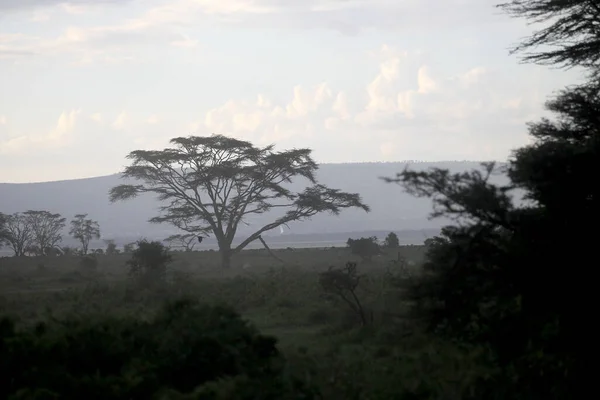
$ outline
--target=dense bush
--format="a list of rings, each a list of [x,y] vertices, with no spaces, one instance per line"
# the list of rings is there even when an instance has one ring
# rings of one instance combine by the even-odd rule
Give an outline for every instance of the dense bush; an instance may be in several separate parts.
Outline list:
[[[225,307],[202,305],[186,299],[168,303],[150,319],[86,316],[47,320],[34,326],[18,326],[14,320],[4,317],[0,322],[0,399],[151,399],[155,398],[242,399],[285,399],[287,394],[295,393],[296,398],[310,398],[307,390],[283,377],[284,362],[275,345],[276,339],[262,335],[233,311]],[[225,397],[223,393],[234,385],[237,389]]]
[[[167,275],[167,265],[172,262],[172,257],[168,252],[168,248],[158,241],[150,241],[142,240],[137,243],[137,247],[133,252],[130,259],[126,262],[129,269],[129,276],[138,284],[144,287],[159,287],[166,283]]]

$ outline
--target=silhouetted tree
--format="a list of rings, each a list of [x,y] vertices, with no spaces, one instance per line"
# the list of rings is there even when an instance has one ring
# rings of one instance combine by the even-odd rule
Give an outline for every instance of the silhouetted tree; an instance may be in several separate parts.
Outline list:
[[[32,231],[31,226],[26,215],[19,213],[15,213],[11,215],[3,215],[4,221],[2,234],[3,240],[13,251],[15,256],[19,257],[25,255],[27,248],[31,245],[32,237]]]
[[[47,211],[28,210],[23,214],[27,217],[27,222],[31,228],[32,236],[32,246],[35,248],[38,255],[44,255],[52,248],[62,241],[62,231],[66,224],[66,218],[63,218],[60,214]]]
[[[377,237],[370,237],[368,238],[353,239],[349,238],[347,241],[347,245],[350,249],[352,254],[359,256],[364,261],[370,261],[372,257],[381,253],[380,247],[377,241]]]
[[[150,220],[156,223],[169,222],[185,232],[197,234],[212,232],[217,239],[224,267],[229,267],[232,254],[239,252],[263,233],[291,221],[306,220],[319,213],[328,212],[338,215],[345,208],[358,207],[368,211],[369,207],[362,203],[359,194],[345,193],[317,183],[314,175],[318,167],[310,155],[311,149],[298,149],[276,152],[273,145],[259,148],[250,143],[221,135],[214,135],[207,137],[181,137],[170,140],[174,147],[158,151],[137,150],[128,154],[132,162],[121,176],[138,180],[141,184],[127,184],[114,187],[110,192],[110,201],[129,199],[141,193],[155,193],[160,200],[170,202],[161,208],[163,214]],[[271,222],[259,228],[236,246],[231,247],[239,226],[250,215],[262,214],[271,210],[282,210],[281,214]],[[313,185],[300,193],[294,193],[284,186],[295,178],[305,178]]]
[[[137,243],[138,247],[133,252],[131,258],[127,262],[129,269],[129,276],[142,286],[153,287],[166,283],[167,265],[172,261],[172,257],[168,253],[168,249],[161,243],[157,241],[150,242],[142,240]]]
[[[0,212],[0,249],[5,243],[7,234],[6,227],[7,218],[8,218],[5,214]]]
[[[563,90],[545,105],[556,117],[528,124],[533,143],[515,151],[505,171],[510,178],[510,185],[500,186],[489,184],[489,176],[495,171],[494,164],[485,164],[483,170],[455,174],[438,169],[422,172],[406,170],[390,181],[399,182],[413,195],[432,198],[434,205],[433,215],[454,218],[455,224],[444,228],[441,235],[429,242],[424,275],[411,292],[417,303],[416,314],[425,317],[432,329],[459,339],[489,346],[502,369],[493,386],[484,386],[483,398],[550,399],[570,398],[580,389],[575,382],[581,367],[582,333],[591,329],[587,305],[592,304],[594,289],[588,279],[578,271],[595,259],[595,236],[588,231],[600,217],[598,199],[600,184],[596,176],[599,169],[600,105],[598,74],[600,51],[598,40],[599,15],[597,2],[552,0],[515,1],[510,3],[513,13],[535,20],[554,19],[554,25],[524,42],[516,51],[543,45],[552,45],[536,55],[526,57],[526,61],[572,66],[577,65],[588,68],[590,78],[586,83]],[[524,191],[526,203],[516,206],[512,198],[515,188]]]
[[[91,219],[87,219],[87,214],[77,214],[71,222],[70,221],[71,226],[69,234],[80,242],[82,246],[82,253],[87,255],[90,240],[94,238],[99,240],[100,236],[100,228],[98,222]]]
[[[135,249],[137,245],[136,243],[128,243],[124,245],[123,250],[124,253],[132,253]]]
[[[114,240],[110,239],[107,239],[106,241],[105,239],[106,247],[105,253],[108,255],[117,254],[118,252],[118,250]]]
[[[587,68],[594,76],[600,66],[600,3],[596,0],[512,0],[498,5],[498,7],[512,16],[523,18],[535,23],[545,23],[545,28],[536,31],[512,49],[512,53],[525,53],[522,61],[545,65],[555,65],[569,68],[579,66]]]
[[[171,246],[175,246],[182,247],[187,251],[192,251],[196,244],[196,241],[201,242],[201,237],[197,237],[195,234],[192,233],[188,234],[183,234],[185,235],[180,234],[172,235],[163,240]]]
[[[392,232],[390,232],[386,237],[384,240],[383,246],[387,248],[398,248],[400,245],[399,239],[396,233]]]

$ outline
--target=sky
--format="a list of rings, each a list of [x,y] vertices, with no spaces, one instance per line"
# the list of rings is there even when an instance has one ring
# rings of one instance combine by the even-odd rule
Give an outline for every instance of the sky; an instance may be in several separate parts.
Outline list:
[[[555,91],[578,81],[580,73],[521,64],[517,55],[509,55],[509,48],[537,28],[509,17],[494,7],[498,0],[23,0],[0,0],[0,182],[37,182],[114,174],[127,165],[126,154],[137,149],[163,149],[174,136],[222,134],[244,139],[261,146],[275,143],[277,148],[310,147],[317,162],[339,162],[475,160],[507,160],[512,150],[529,142],[526,123],[547,115],[542,105]]]

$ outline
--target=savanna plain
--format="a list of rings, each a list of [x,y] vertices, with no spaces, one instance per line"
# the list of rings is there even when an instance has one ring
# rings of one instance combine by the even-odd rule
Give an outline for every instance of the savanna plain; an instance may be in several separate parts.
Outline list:
[[[147,286],[131,277],[127,263],[132,254],[48,257],[13,257],[0,259],[0,313],[18,317],[20,324],[34,326],[37,322],[54,318],[91,319],[106,316],[130,319],[152,318],[168,302],[183,298],[201,303],[232,309],[262,334],[276,338],[276,347],[285,360],[284,374],[319,393],[318,397],[329,399],[389,399],[433,391],[457,398],[476,379],[487,373],[478,350],[461,348],[424,332],[409,316],[403,297],[403,285],[415,276],[425,256],[425,246],[412,245],[383,250],[382,254],[366,262],[352,254],[349,248],[273,249],[279,261],[263,250],[246,250],[236,255],[231,268],[224,270],[220,265],[219,253],[215,251],[171,252],[163,285]],[[243,398],[218,388],[210,398]],[[327,272],[338,272],[338,280],[326,279]],[[260,389],[247,398],[263,398]]]

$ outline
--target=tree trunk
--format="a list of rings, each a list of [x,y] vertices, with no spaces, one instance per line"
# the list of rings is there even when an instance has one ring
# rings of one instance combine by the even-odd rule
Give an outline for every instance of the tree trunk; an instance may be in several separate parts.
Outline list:
[[[231,249],[227,248],[222,248],[221,250],[220,248],[221,259],[221,263],[223,268],[227,269],[231,267],[231,263],[232,253]]]

